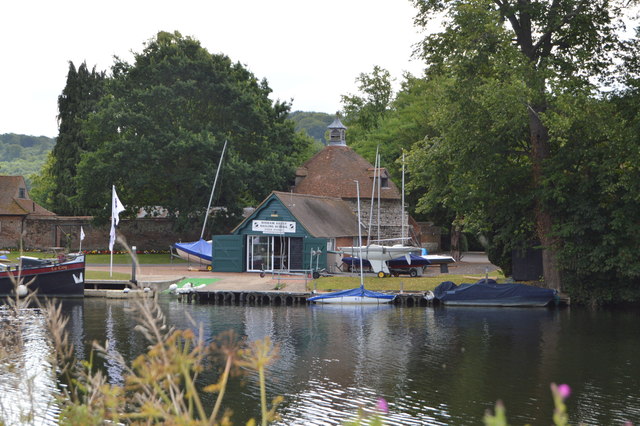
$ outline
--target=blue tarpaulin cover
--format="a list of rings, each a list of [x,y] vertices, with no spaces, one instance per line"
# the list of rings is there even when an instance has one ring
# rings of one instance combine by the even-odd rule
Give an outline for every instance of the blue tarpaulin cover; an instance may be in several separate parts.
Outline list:
[[[201,239],[195,242],[175,243],[174,247],[181,249],[185,252],[203,259],[210,261],[212,260],[212,243]]]
[[[489,279],[483,279],[473,284],[463,284],[457,285],[449,281],[441,283],[434,291],[435,298],[447,305],[503,306],[544,306],[557,299],[557,291],[552,289],[548,289],[522,284],[512,283],[498,284],[495,280]]]
[[[315,301],[323,299],[337,298],[346,297],[359,297],[374,298],[384,300],[393,300],[396,296],[372,291],[366,289],[362,287],[357,288],[330,293],[312,297],[307,300],[310,301]]]

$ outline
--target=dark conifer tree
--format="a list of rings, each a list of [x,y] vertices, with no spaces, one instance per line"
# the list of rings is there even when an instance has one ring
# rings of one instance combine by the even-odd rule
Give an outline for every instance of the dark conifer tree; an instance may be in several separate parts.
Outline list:
[[[88,150],[87,140],[82,131],[83,123],[96,108],[98,102],[104,92],[105,80],[105,72],[96,72],[95,66],[90,72],[84,61],[76,71],[74,64],[70,62],[66,85],[58,99],[58,114],[59,132],[56,144],[52,152],[53,160],[51,170],[51,174],[54,190],[50,198],[52,202],[51,208],[58,214],[71,215],[83,213],[74,204],[72,200],[77,191],[75,179],[76,173],[76,167],[80,160],[81,153]]]

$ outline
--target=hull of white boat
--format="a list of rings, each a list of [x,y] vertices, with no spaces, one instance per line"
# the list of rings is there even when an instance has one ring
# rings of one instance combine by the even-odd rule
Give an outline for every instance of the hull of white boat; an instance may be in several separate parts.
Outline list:
[[[389,275],[390,271],[386,262],[393,259],[403,256],[407,257],[412,253],[420,250],[416,247],[398,246],[389,246],[373,245],[358,247],[340,247],[340,250],[355,257],[360,257],[369,261],[373,270],[376,273],[383,272]],[[410,260],[407,261],[410,265]]]
[[[202,257],[192,254],[189,253],[183,250],[176,248],[175,250],[177,255],[181,258],[189,262],[190,263],[194,263],[206,266],[211,264],[211,261]]]

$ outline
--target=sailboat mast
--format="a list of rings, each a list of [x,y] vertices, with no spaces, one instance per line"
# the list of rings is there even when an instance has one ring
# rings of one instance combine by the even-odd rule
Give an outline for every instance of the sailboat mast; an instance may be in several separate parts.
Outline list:
[[[360,220],[360,199],[359,182],[356,180],[353,181],[356,183],[357,195],[357,202],[358,224],[358,243],[359,251],[360,273],[360,287],[364,289],[363,270],[362,245],[361,225]]]
[[[209,213],[211,206],[213,197],[222,163],[227,144],[227,139],[225,141],[219,162],[211,192],[208,205],[206,211],[205,217],[201,233],[200,239],[203,238],[207,222]]]
[[[369,223],[367,231],[367,244],[371,244],[371,231],[372,227],[373,209],[375,197],[376,181],[376,177],[378,169],[378,153],[379,145],[376,150],[376,156],[375,160],[371,195],[371,199],[369,219]]]
[[[402,244],[405,245],[405,162],[404,152],[403,150],[402,159],[402,183],[401,206],[401,221],[402,229],[401,233],[402,237]]]
[[[377,188],[377,196],[378,200],[377,205],[377,239],[380,240],[380,223],[381,195],[381,180],[380,176],[379,176]],[[381,162],[380,155],[377,155],[377,161],[380,168]]]

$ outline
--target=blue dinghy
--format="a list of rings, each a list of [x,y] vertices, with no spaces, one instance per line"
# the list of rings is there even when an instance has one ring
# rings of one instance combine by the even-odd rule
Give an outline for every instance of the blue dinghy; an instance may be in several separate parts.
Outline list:
[[[201,238],[200,240],[194,242],[174,243],[174,248],[179,256],[185,260],[207,266],[211,266],[212,256],[212,241],[206,241]]]
[[[528,307],[542,307],[558,300],[557,290],[542,288],[523,284],[511,283],[499,284],[493,279],[482,279],[473,284],[463,284],[457,285],[450,281],[444,282],[434,289],[433,294],[434,298],[446,305],[471,306],[481,306]]]
[[[321,303],[364,304],[374,304],[389,303],[393,301],[396,295],[385,294],[368,290],[362,287],[352,289],[324,294],[312,297],[306,300],[310,301],[308,302]]]

